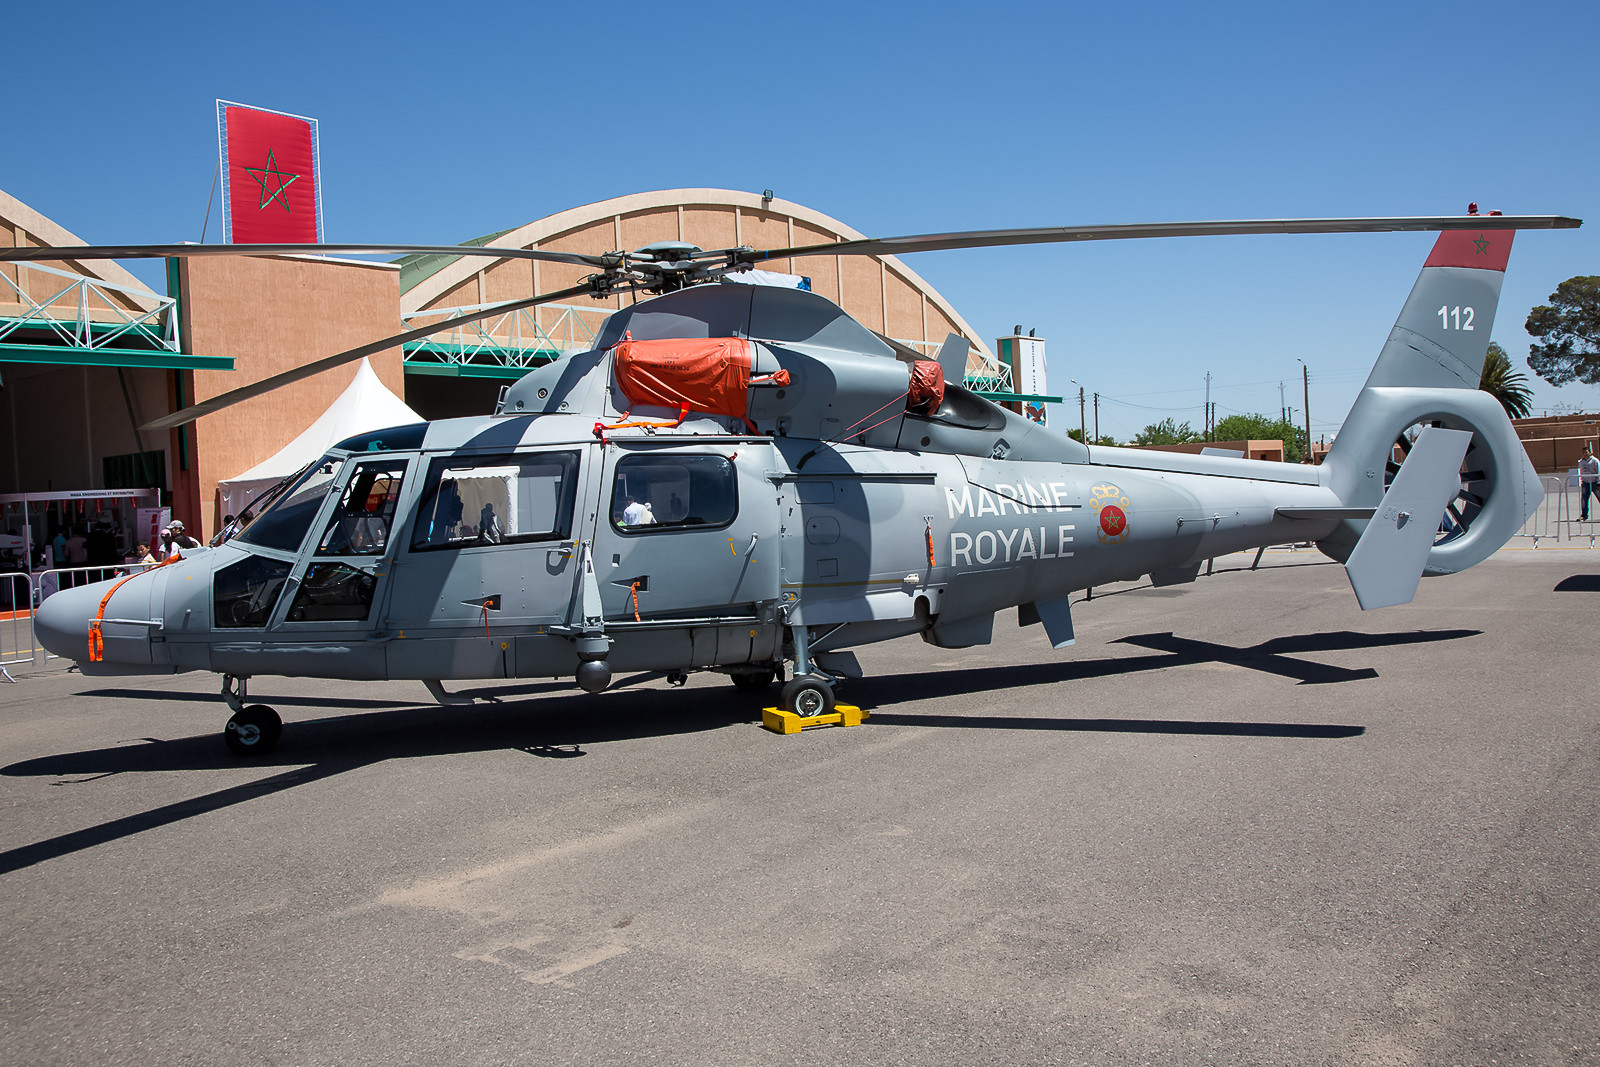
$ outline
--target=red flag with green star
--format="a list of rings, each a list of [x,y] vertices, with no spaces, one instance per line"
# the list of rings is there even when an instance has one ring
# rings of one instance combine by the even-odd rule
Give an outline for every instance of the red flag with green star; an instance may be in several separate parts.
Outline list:
[[[218,100],[218,123],[224,210],[224,241],[231,243],[318,243],[322,235],[317,120]]]

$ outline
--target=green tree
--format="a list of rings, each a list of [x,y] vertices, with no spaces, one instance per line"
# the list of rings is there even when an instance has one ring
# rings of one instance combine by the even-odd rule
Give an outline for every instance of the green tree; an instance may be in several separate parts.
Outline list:
[[[1545,343],[1532,345],[1527,363],[1537,375],[1558,386],[1574,380],[1589,384],[1600,384],[1600,276],[1576,276],[1561,283],[1550,297],[1551,304],[1534,307],[1524,325],[1528,333]]]
[[[1177,424],[1171,416],[1159,422],[1148,425],[1135,436],[1134,443],[1140,445],[1162,445],[1191,442],[1199,439],[1199,435],[1195,432],[1187,421]]]
[[[1108,435],[1102,435],[1089,443],[1094,445],[1109,446],[1115,446],[1117,443],[1114,438]],[[1084,439],[1083,430],[1075,428],[1067,430],[1067,434],[1071,439],[1082,442]]]
[[[1304,428],[1296,426],[1286,420],[1257,413],[1229,415],[1216,424],[1213,436],[1216,441],[1259,440],[1278,440],[1283,442],[1285,461],[1295,463],[1302,462],[1305,456]]]
[[[1479,389],[1489,393],[1497,399],[1510,417],[1514,419],[1527,417],[1531,411],[1532,393],[1528,387],[1526,375],[1513,369],[1509,355],[1498,343],[1490,342],[1480,380]]]

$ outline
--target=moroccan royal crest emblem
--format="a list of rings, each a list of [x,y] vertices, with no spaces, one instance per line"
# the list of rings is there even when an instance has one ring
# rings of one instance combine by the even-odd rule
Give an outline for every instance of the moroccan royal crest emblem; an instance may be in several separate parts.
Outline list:
[[[1129,534],[1128,511],[1131,502],[1115,484],[1103,483],[1092,487],[1090,505],[1097,517],[1097,536],[1102,543],[1117,544],[1125,540]]]

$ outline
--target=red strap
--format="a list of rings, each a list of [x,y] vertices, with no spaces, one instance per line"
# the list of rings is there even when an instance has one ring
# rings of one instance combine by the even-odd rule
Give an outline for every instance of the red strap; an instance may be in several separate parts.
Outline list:
[[[116,583],[109,589],[100,602],[96,616],[90,623],[88,635],[89,645],[89,657],[91,662],[99,662],[103,660],[103,640],[101,626],[107,606],[113,594],[129,581],[141,574],[183,559],[180,551],[143,571],[131,573]]]

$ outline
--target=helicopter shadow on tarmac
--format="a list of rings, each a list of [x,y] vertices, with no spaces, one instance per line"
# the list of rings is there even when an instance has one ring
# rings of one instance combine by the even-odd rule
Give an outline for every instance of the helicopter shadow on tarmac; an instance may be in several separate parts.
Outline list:
[[[436,705],[367,700],[341,703],[384,710],[296,722],[290,735],[270,757],[244,764],[227,752],[214,733],[168,740],[147,737],[117,746],[37,758],[0,768],[3,776],[74,776],[55,785],[86,784],[117,773],[164,771],[238,771],[242,768],[284,768],[277,773],[0,853],[1,874],[389,760],[478,751],[517,750],[544,757],[570,757],[582,754],[582,746],[643,737],[709,731],[753,719],[748,697],[734,692],[640,689],[619,691],[599,710],[587,694],[574,693],[565,682],[477,691],[476,697],[494,696],[497,701],[442,709]],[[503,700],[507,694],[534,695],[555,687],[567,693],[566,697],[543,696],[535,705]],[[84,695],[126,697],[126,690],[98,690]],[[313,704],[313,700],[273,698],[279,704]]]
[[[1377,678],[1374,668],[1352,669],[1295,658],[1292,653],[1345,651],[1457,640],[1482,634],[1468,628],[1374,634],[1340,631],[1277,637],[1245,648],[1181,637],[1170,632],[1127,636],[1116,641],[1150,649],[1154,655],[956,670],[937,674],[871,678],[855,684],[870,706],[986,692],[997,689],[1057,684],[1207,663],[1226,663],[1296,679],[1297,684],[1331,684]],[[919,725],[1013,729],[1225,735],[1338,739],[1364,734],[1364,726],[1305,723],[1171,720],[1132,718],[1082,718],[902,713],[874,710],[871,722],[878,725]]]
[[[140,743],[35,758],[0,768],[0,776],[75,776],[55,784],[74,785],[125,772],[283,767],[281,772],[0,853],[1,874],[388,760],[480,751],[516,750],[543,757],[568,758],[584,755],[583,745],[716,730],[753,720],[754,702],[743,692],[703,688],[676,690],[621,688],[597,707],[592,696],[572,692],[565,681],[465,691],[485,702],[443,709],[435,705],[366,699],[340,701],[367,713],[300,721],[272,757],[243,765],[210,733],[171,740],[143,738]],[[1135,674],[1178,666],[1222,662],[1296,679],[1299,684],[1326,684],[1376,678],[1373,668],[1350,669],[1293,658],[1294,653],[1345,651],[1457,640],[1478,635],[1480,630],[1451,629],[1374,634],[1341,631],[1277,637],[1245,649],[1163,633],[1125,637],[1119,641],[1153,650],[1149,655],[874,676],[851,683],[852,695],[874,709],[869,725],[1020,730],[1046,730],[1338,739],[1363,735],[1363,725],[894,712],[893,705],[994,691]],[[83,694],[98,697],[151,696],[148,692],[105,688]],[[279,705],[322,706],[314,697],[273,697]],[[171,699],[213,703],[212,695],[173,693]],[[634,685],[657,676],[639,675],[623,681]],[[538,697],[528,707],[519,697]]]

